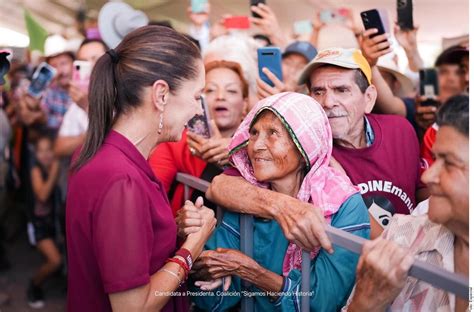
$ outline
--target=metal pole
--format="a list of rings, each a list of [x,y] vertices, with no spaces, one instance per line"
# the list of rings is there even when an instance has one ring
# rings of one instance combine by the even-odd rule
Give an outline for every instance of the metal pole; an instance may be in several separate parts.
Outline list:
[[[309,312],[310,310],[310,298],[309,294],[310,290],[310,278],[311,274],[310,267],[310,253],[305,251],[303,251],[302,258],[302,279],[301,292],[303,293],[302,298],[302,311],[305,312]]]
[[[219,206],[217,206],[216,209],[216,215],[217,223],[216,227],[217,226],[221,223],[223,216],[223,208],[222,208]]]
[[[243,253],[252,258],[253,258],[253,220],[253,216],[244,214],[240,214],[240,248]],[[254,304],[253,297],[245,296],[241,296],[241,311],[246,312],[254,312]],[[246,290],[250,290],[251,284],[247,281],[241,279],[242,291]]]
[[[190,193],[189,190],[189,186],[185,184],[184,187],[185,188],[184,191],[184,201],[188,200],[190,198],[189,193]]]
[[[429,283],[433,286],[447,291],[465,299],[469,299],[469,283],[468,278],[459,274],[452,272],[450,272],[438,266],[418,260],[415,261],[408,273],[411,276]],[[326,231],[332,243],[354,252],[360,255],[363,243],[367,240],[360,237],[333,227],[327,226]]]
[[[209,182],[195,177],[188,174],[180,173],[178,173],[176,177],[177,182],[182,183],[186,186],[186,185],[196,190],[198,190],[202,192],[206,192],[210,184]]]
[[[435,287],[445,290],[465,299],[469,299],[469,283],[468,278],[459,274],[448,271],[442,268],[416,259],[408,274],[411,276],[429,283]],[[354,252],[360,254],[365,239],[339,229],[327,225],[325,230],[332,243],[339,246]],[[200,179],[186,174],[178,173],[176,180],[185,185],[185,200],[189,195],[189,187],[205,192],[210,184],[209,182]],[[249,225],[241,220],[241,249],[243,242],[247,243],[246,235],[251,235],[249,242],[253,245],[253,218],[248,216],[252,221],[251,230],[242,230]],[[304,255],[302,267],[303,278],[309,274],[309,267],[305,269]],[[305,291],[305,287],[302,284],[302,291]],[[250,248],[251,252],[254,247]],[[303,305],[305,300],[303,297]]]

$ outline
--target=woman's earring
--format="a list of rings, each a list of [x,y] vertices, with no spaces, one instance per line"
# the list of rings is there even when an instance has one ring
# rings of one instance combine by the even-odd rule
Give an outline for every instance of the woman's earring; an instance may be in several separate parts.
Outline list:
[[[162,133],[163,125],[163,113],[161,113],[160,116],[160,118],[158,130],[158,134],[161,134]]]

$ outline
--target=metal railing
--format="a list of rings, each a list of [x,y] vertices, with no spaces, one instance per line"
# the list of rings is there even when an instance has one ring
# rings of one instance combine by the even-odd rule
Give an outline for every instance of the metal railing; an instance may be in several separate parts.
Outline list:
[[[468,278],[459,274],[448,271],[440,267],[416,259],[408,273],[411,276],[429,283],[435,287],[445,290],[465,299],[469,299],[469,283]],[[332,243],[355,253],[361,254],[362,246],[366,239],[327,225],[325,230]],[[241,235],[241,251],[252,257],[253,243],[253,218],[249,215],[243,215],[240,221]],[[190,191],[190,187],[205,193],[211,183],[187,174],[178,173],[176,180],[185,185],[185,199],[189,199]],[[310,290],[310,260],[309,253],[303,252],[302,275],[302,284],[301,291],[308,294]],[[241,311],[253,311],[253,302],[252,297],[242,297]],[[310,296],[302,296],[302,311],[310,311]],[[218,206],[216,214],[219,223],[222,218],[222,209]],[[243,287],[250,287],[247,283]]]

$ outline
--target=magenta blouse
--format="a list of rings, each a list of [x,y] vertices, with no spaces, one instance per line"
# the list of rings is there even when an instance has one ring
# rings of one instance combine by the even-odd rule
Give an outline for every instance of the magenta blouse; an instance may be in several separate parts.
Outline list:
[[[67,308],[68,312],[81,311],[112,311],[108,294],[132,289],[149,283],[151,275],[158,271],[164,264],[166,259],[173,256],[175,250],[177,229],[165,191],[160,181],[156,179],[146,160],[129,140],[117,132],[111,130],[103,144],[94,157],[76,172],[71,174],[67,196],[66,221],[68,264],[68,287]],[[185,309],[184,297],[173,297],[161,311],[179,311]]]

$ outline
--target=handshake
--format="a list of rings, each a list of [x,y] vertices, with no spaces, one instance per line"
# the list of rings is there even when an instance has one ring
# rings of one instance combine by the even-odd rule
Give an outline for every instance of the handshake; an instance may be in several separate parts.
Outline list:
[[[183,238],[200,240],[205,237],[204,243],[212,233],[216,224],[216,219],[214,216],[214,211],[204,206],[204,201],[202,197],[198,197],[194,205],[191,201],[187,200],[182,208],[179,210],[175,219],[178,226],[178,235]]]

